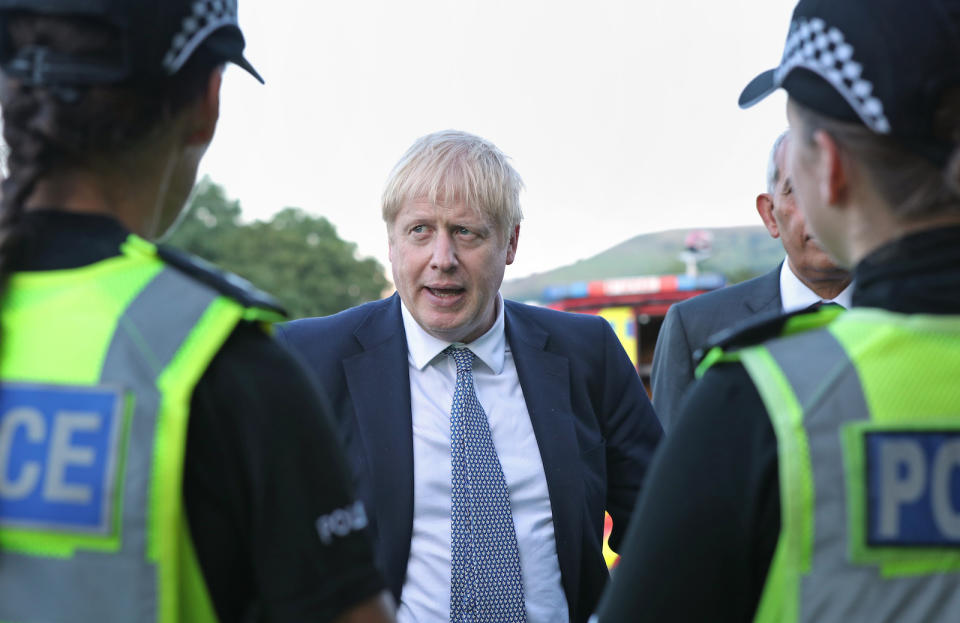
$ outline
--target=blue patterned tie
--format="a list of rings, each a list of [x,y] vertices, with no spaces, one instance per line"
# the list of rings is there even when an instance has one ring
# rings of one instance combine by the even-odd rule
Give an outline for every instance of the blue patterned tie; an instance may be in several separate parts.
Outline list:
[[[506,481],[494,446],[488,421],[474,390],[472,367],[474,355],[469,349],[450,347],[446,351],[456,361],[457,375],[451,415],[452,492],[451,534],[452,552],[450,623],[524,623],[526,619],[519,554]]]

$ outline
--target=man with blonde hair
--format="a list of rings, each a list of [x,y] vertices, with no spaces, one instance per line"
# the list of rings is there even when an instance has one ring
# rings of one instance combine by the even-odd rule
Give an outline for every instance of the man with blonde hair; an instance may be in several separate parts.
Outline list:
[[[601,551],[604,509],[614,517],[613,548],[626,526],[661,430],[636,372],[608,324],[600,318],[552,311],[504,300],[499,293],[505,267],[515,259],[522,216],[518,199],[523,182],[504,154],[487,140],[462,132],[444,130],[418,139],[394,168],[387,183],[382,206],[397,294],[326,318],[305,319],[285,325],[280,334],[307,361],[331,395],[348,448],[358,492],[365,505],[379,563],[399,604],[399,621],[551,622],[587,620],[608,577]]]

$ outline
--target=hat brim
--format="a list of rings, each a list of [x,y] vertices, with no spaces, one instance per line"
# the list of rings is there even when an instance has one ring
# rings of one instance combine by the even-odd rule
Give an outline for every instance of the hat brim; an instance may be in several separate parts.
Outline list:
[[[201,45],[212,51],[226,61],[230,62],[245,70],[261,83],[265,85],[265,81],[243,54],[243,50],[245,46],[243,37],[238,27],[226,27],[218,30],[205,39]]]
[[[262,84],[266,84],[264,80],[261,76],[245,57],[241,55],[228,59],[233,63],[246,71]]]
[[[776,69],[771,69],[760,74],[756,77],[743,89],[738,102],[740,108],[745,109],[751,107],[764,99],[780,87],[775,78]]]

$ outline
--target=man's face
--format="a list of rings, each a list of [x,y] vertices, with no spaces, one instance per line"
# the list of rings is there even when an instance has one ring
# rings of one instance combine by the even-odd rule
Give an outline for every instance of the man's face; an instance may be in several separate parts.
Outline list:
[[[484,334],[495,323],[496,299],[506,266],[514,261],[519,231],[519,225],[506,237],[490,219],[471,209],[462,200],[439,205],[431,203],[427,198],[406,199],[389,229],[389,252],[394,282],[405,305],[422,328],[433,336],[446,341],[468,343]]]
[[[769,232],[775,238],[780,238],[786,253],[789,264],[795,274],[807,283],[815,283],[826,279],[835,280],[839,273],[844,273],[830,258],[814,238],[808,229],[803,215],[797,206],[790,160],[791,146],[791,139],[788,135],[781,143],[775,155],[775,159],[779,175],[773,195],[762,195],[758,203],[758,208]],[[765,210],[761,205],[763,197],[768,197],[768,205]]]

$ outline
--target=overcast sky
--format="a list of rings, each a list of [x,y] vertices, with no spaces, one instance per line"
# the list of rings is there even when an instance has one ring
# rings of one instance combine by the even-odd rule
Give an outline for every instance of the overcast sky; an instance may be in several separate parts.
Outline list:
[[[287,205],[329,218],[343,237],[387,265],[385,228],[379,216],[379,198],[388,171],[417,136],[452,127],[485,136],[508,154],[527,185],[522,199],[524,214],[517,260],[505,276],[512,278],[553,268],[594,254],[638,234],[672,228],[758,224],[753,197],[763,190],[766,155],[775,136],[785,128],[785,98],[780,94],[745,112],[735,105],[740,91],[754,75],[778,63],[794,3],[790,0],[663,1],[639,0],[353,0],[345,3],[310,0],[240,0],[240,20],[248,41],[247,56],[268,82],[264,87],[235,67],[226,72],[219,133],[201,168],[243,205],[245,218],[266,218]]]

